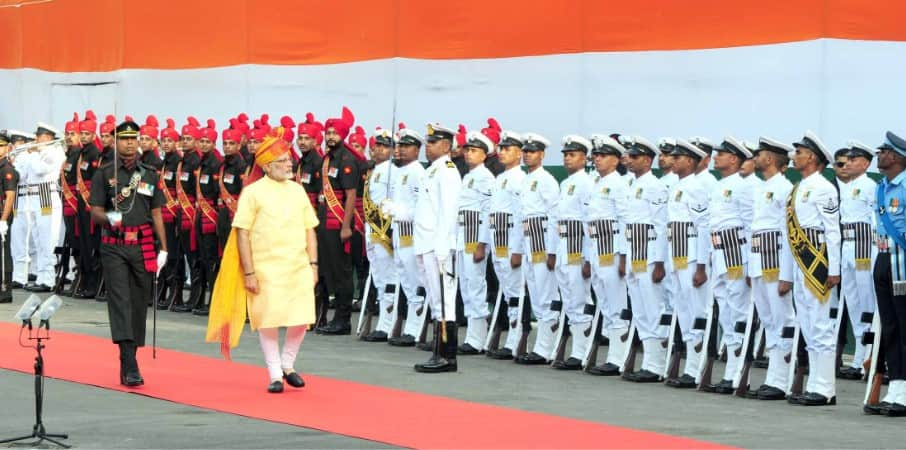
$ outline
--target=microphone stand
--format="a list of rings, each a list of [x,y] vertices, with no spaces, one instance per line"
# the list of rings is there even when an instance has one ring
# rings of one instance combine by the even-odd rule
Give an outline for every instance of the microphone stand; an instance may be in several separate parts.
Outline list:
[[[72,447],[57,440],[58,439],[68,439],[68,434],[59,434],[47,433],[42,420],[43,400],[44,368],[44,363],[42,351],[46,346],[43,342],[50,339],[49,334],[49,322],[42,320],[42,325],[46,322],[48,332],[43,337],[40,333],[40,324],[37,331],[33,333],[32,326],[30,320],[26,323],[29,329],[29,341],[38,341],[35,347],[37,354],[35,358],[34,371],[35,380],[34,384],[35,392],[35,423],[31,434],[9,439],[0,440],[0,444],[15,442],[30,439],[36,438],[36,441],[28,443],[28,445],[37,445],[44,441],[47,441],[63,448],[70,448]]]

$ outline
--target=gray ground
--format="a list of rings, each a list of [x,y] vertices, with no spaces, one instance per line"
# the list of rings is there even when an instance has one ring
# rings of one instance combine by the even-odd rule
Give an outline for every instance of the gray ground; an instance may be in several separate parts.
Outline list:
[[[778,402],[766,402],[671,389],[660,385],[640,385],[615,379],[556,371],[545,367],[524,367],[480,357],[460,357],[460,372],[446,375],[420,375],[412,372],[412,364],[426,359],[429,353],[355,341],[354,337],[327,337],[309,334],[301,356],[300,372],[576,418],[694,438],[747,448],[906,448],[906,419],[866,416],[860,411],[865,383],[837,380],[838,406],[809,408]],[[44,420],[50,431],[69,431],[71,442],[80,448],[383,448],[386,444],[200,409],[145,397],[48,379]],[[32,376],[0,369],[0,440],[29,432],[33,421]],[[158,346],[218,357],[218,346],[203,343],[206,320],[190,315],[165,312],[158,315]],[[105,304],[64,298],[64,306],[53,319],[55,329],[108,337]],[[256,338],[247,332],[234,355],[235,360],[263,366]],[[11,321],[25,297],[18,291],[15,303],[0,305],[0,320]],[[760,384],[765,370],[753,369],[754,381]],[[715,374],[722,373],[722,367],[715,367]]]

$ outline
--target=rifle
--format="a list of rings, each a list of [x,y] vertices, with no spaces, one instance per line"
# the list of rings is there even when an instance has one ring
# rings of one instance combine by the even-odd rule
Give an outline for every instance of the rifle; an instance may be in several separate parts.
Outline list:
[[[665,343],[667,348],[665,365],[665,369],[664,373],[660,374],[665,380],[671,378],[676,378],[678,375],[681,358],[680,352],[677,348],[677,340],[679,340],[681,346],[681,335],[677,322],[678,320],[676,308],[674,308],[672,313],[668,315],[664,313],[661,317],[660,322],[660,326],[669,326],[667,340]]]
[[[523,355],[527,353],[527,346],[528,340],[531,330],[531,310],[528,303],[525,300],[527,289],[524,285],[519,300],[519,318],[516,319],[521,321],[520,337],[515,349],[513,349],[513,354],[514,358]]]
[[[601,314],[600,309],[596,309],[591,324],[590,331],[591,329],[594,337],[590,343],[583,359],[583,366],[587,372],[587,370],[597,365],[597,358],[599,347],[596,337],[600,335],[602,326]]]
[[[563,310],[563,304],[562,299],[552,301],[550,309],[558,312],[559,316],[557,323],[552,327],[552,331],[555,332],[554,349],[550,356],[551,362],[562,361],[565,351],[565,346],[568,336],[568,332],[566,329],[566,316]]]
[[[741,397],[745,397],[749,389],[749,378],[750,370],[754,360],[754,345],[755,341],[754,336],[754,329],[759,325],[759,319],[757,310],[754,306],[754,302],[750,300],[750,309],[748,319],[745,323],[741,322],[736,323],[737,332],[740,325],[744,326],[744,336],[743,343],[737,351],[741,353],[736,356],[743,356],[743,363],[740,369],[734,376],[735,395]]]
[[[488,333],[484,344],[484,348],[479,350],[491,351],[499,349],[499,345],[501,330],[498,324],[502,308],[503,295],[502,293],[503,289],[498,289],[489,327],[489,333]]]
[[[52,292],[55,294],[61,294],[66,283],[66,277],[69,273],[70,253],[70,247],[68,239],[64,239],[64,242],[62,246],[56,246],[54,250],[57,259],[57,263],[55,265],[55,283]]]
[[[392,285],[394,296],[394,301],[390,308],[387,311],[388,314],[394,314],[394,320],[388,338],[395,338],[401,336],[403,324],[405,319],[403,316],[405,308],[402,307],[402,304],[405,300],[405,295],[399,283],[394,284],[396,285]]]
[[[699,391],[708,391],[709,387],[712,383],[713,365],[718,356],[718,317],[719,311],[717,303],[712,296],[711,307],[707,312],[706,319],[696,318],[693,328],[705,330],[704,335],[699,351],[704,350],[705,363],[701,366],[699,375],[697,380]]]
[[[872,348],[869,360],[863,362],[864,371],[867,373],[868,379],[865,396],[863,404],[863,411],[870,413],[868,406],[880,404],[880,393],[885,373],[885,358],[881,344],[881,331],[880,314],[868,312],[864,312],[862,316],[863,322],[870,314],[872,326],[870,331],[863,334],[863,345],[871,344]]]
[[[360,294],[365,299],[360,310],[356,328],[356,335],[361,339],[366,335],[371,332],[372,320],[371,307],[373,303],[371,294],[372,286],[372,276],[370,271],[368,272],[363,289],[365,292]],[[366,321],[365,316],[367,316],[367,324]]]
[[[641,344],[641,342],[637,334],[636,325],[634,321],[632,321],[632,313],[631,309],[623,309],[621,312],[621,319],[630,321],[630,326],[626,334],[621,339],[623,342],[630,341],[621,372],[624,375],[634,372],[635,363],[638,349]]]
[[[849,311],[846,305],[844,296],[838,294],[838,304],[836,308],[830,308],[830,317],[836,321],[835,326],[835,336],[837,336],[837,340],[835,366],[835,373],[839,373],[840,368],[843,366],[842,357],[847,341],[847,319]]]
[[[802,336],[798,324],[793,329],[793,336],[795,347],[791,352],[790,356],[790,372],[787,392],[788,396],[799,395],[803,393],[804,380],[806,372],[808,369],[808,357],[804,340]],[[784,330],[784,337],[786,337],[788,326]]]

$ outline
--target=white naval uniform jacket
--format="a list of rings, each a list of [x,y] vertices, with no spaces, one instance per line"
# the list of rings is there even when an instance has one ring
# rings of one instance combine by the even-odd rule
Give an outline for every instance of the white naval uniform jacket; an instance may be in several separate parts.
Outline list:
[[[491,218],[488,224],[494,227],[508,227],[507,255],[522,254],[523,250],[523,229],[521,223],[520,191],[526,175],[518,165],[499,174],[494,181],[491,197],[490,208]],[[510,223],[494,223],[493,213],[504,213],[510,215]],[[494,245],[499,246],[495,240]]]
[[[743,264],[748,263],[748,247],[751,235],[750,230],[753,214],[753,199],[752,184],[741,177],[737,172],[720,180],[714,188],[710,190],[710,201],[709,208],[711,233],[739,227],[738,238],[746,243],[741,246]],[[712,273],[716,276],[726,273],[727,269],[723,251],[714,247],[716,243],[712,238]]]
[[[534,217],[547,217],[548,221],[545,236],[545,249],[548,254],[555,254],[558,235],[556,219],[552,214],[559,196],[559,186],[555,178],[542,166],[535,170],[526,174],[519,191],[520,215],[520,220],[525,220]]]
[[[823,231],[823,240],[826,244],[828,263],[828,276],[840,276],[841,237],[840,230],[838,193],[834,186],[819,171],[801,180],[797,187],[793,207],[797,219],[801,228],[806,229],[817,229]]]
[[[489,244],[489,214],[494,176],[482,163],[468,172],[463,176],[458,198],[458,212],[477,212],[479,220],[477,227],[477,243]],[[466,237],[465,228],[461,222],[457,219],[456,244],[456,250],[465,250]]]
[[[781,172],[768,179],[757,184],[753,192],[753,215],[751,229],[753,239],[750,245],[762,245],[762,242],[755,242],[754,236],[760,232],[772,231],[781,233],[777,250],[779,257],[779,280],[792,281],[793,260],[789,248],[786,221],[786,202],[792,189],[792,185]],[[747,275],[753,278],[762,276],[762,261],[760,252],[749,252]]]
[[[605,176],[595,175],[592,189],[585,212],[585,231],[590,237],[592,233],[591,224],[596,221],[603,220],[614,220],[613,255],[626,254],[625,232],[626,200],[629,194],[629,184],[626,178],[615,171]],[[599,259],[597,246],[594,239],[587,239],[585,247],[585,259],[591,261],[594,266]]]
[[[668,223],[684,222],[693,224],[685,236],[678,236],[674,233],[669,237],[671,242],[686,240],[687,260],[690,266],[695,263],[704,264],[710,254],[709,192],[699,178],[692,174],[678,180],[673,186],[668,197],[667,209]],[[668,244],[671,250],[666,262],[666,268],[672,271],[678,269],[674,266],[672,246]]]
[[[456,242],[457,214],[457,205],[462,181],[455,165],[446,154],[433,161],[425,171],[423,187],[418,192],[414,214],[414,250],[416,255],[422,255],[433,251],[438,259],[448,259]]]
[[[647,247],[647,265],[659,262],[663,262],[668,255],[666,235],[668,193],[666,187],[649,171],[644,174],[631,180],[626,201],[626,215],[625,222],[628,228],[635,224],[642,224],[651,225]],[[634,237],[627,234],[627,261],[631,262],[636,258],[633,254]]]
[[[369,176],[368,183],[368,196],[375,206],[379,207],[384,201],[392,198],[391,187],[391,175],[390,170],[400,170],[396,167],[391,168],[392,161],[388,160],[376,165],[372,170]],[[367,247],[373,245],[371,235],[371,228],[367,221],[365,223],[365,238]],[[389,211],[383,211],[385,214]]]

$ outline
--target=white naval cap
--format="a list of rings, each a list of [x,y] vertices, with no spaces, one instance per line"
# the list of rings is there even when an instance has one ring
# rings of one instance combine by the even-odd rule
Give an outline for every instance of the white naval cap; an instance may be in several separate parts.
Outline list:
[[[520,134],[510,130],[503,130],[500,135],[499,147],[512,146],[523,147],[524,143],[524,138]]]
[[[724,139],[720,146],[714,150],[721,152],[729,152],[739,157],[743,160],[752,158],[752,154],[744,144],[743,144],[734,137],[727,135]]]
[[[834,156],[821,141],[812,131],[808,130],[800,141],[793,144],[794,147],[803,147],[808,149],[820,157],[819,158],[824,160],[825,165],[829,163],[835,159]]]
[[[493,148],[493,142],[486,136],[482,133],[478,131],[472,131],[467,133],[466,139],[466,143],[464,147],[470,147],[479,148],[483,150],[488,154]]]
[[[759,139],[759,147],[758,151],[765,150],[784,155],[789,156],[795,151],[793,147],[789,145],[774,139],[762,135]]]
[[[687,141],[698,147],[709,155],[716,148],[712,141],[704,137],[698,136],[694,136]]]
[[[704,150],[681,138],[677,138],[675,141],[675,145],[671,153],[671,156],[692,156],[699,160],[709,155]]]
[[[399,130],[396,134],[396,141],[398,145],[414,145],[419,147],[423,144],[424,140],[422,136],[414,130],[408,128],[404,128]]]
[[[60,131],[56,128],[51,125],[44,122],[38,122],[36,128],[35,135],[46,134],[51,134],[55,137],[60,135]]]
[[[579,135],[572,134],[564,136],[562,143],[563,147],[562,152],[577,151],[582,151],[586,156],[593,147],[592,143],[587,139]]]
[[[373,135],[375,142],[386,146],[391,147],[394,145],[394,141],[392,131],[390,130],[379,127],[377,127]]]
[[[672,150],[677,144],[677,140],[671,137],[661,137],[657,142],[658,147],[660,148],[663,153],[669,154]]]
[[[849,147],[849,152],[846,154],[850,157],[855,157],[859,156],[864,157],[870,160],[873,158],[876,153],[876,150],[857,140],[851,140],[847,142],[847,147]]]
[[[453,140],[457,132],[436,122],[433,123],[428,123],[426,126],[427,130],[427,134],[426,138],[428,142],[434,142],[443,139]]]
[[[631,148],[629,148],[627,153],[631,155],[647,155],[653,157],[660,155],[660,149],[642,136],[633,136],[632,139],[633,144]]]
[[[528,132],[523,135],[523,151],[543,151],[550,146],[550,141],[540,134]]]
[[[601,134],[594,134],[590,137],[593,145],[592,154],[610,154],[618,156],[622,156],[626,150],[624,146],[615,139],[607,135]]]

